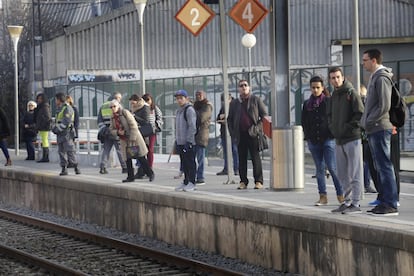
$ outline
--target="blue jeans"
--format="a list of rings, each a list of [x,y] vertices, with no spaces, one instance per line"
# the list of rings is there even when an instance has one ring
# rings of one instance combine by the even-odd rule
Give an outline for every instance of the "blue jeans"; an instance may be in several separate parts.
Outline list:
[[[197,180],[204,180],[204,169],[205,151],[205,146],[195,145],[195,152],[197,164],[196,179]]]
[[[332,139],[328,139],[322,144],[314,144],[308,141],[308,148],[312,155],[316,168],[316,175],[318,187],[319,194],[327,194],[326,190],[325,169],[327,168],[331,175],[333,180],[337,195],[343,195],[343,190],[340,182],[337,176],[336,156],[335,151],[335,141]]]
[[[234,173],[238,173],[239,169],[239,162],[237,144],[232,142],[231,141],[232,148],[233,166]],[[223,171],[227,172],[227,148],[226,139],[222,137],[221,141],[223,152],[224,166]]]
[[[6,159],[9,159],[10,157],[8,150],[7,143],[6,139],[4,139],[0,138],[0,147],[3,152]]]
[[[381,196],[380,201],[391,207],[397,208],[397,202],[398,198],[396,181],[395,177],[394,168],[390,158],[390,147],[392,130],[390,129],[376,132],[368,135],[368,139],[369,145],[374,163],[375,168],[377,172],[378,178],[378,184],[381,189]]]

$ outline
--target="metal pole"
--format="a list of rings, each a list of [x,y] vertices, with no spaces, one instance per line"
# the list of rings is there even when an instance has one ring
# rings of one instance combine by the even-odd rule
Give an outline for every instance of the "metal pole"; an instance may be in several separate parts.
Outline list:
[[[229,113],[229,93],[228,88],[229,84],[228,75],[228,55],[227,34],[225,20],[224,0],[220,0],[219,3],[220,20],[221,40],[222,62],[223,78],[224,104],[225,114],[225,119],[226,121]],[[234,175],[233,168],[232,145],[227,122],[226,124],[226,143],[227,163],[227,167],[228,177],[227,184],[234,183],[232,179]]]
[[[144,95],[146,92],[145,86],[144,67],[145,66],[144,59],[144,28],[143,19],[142,22],[140,22],[141,43],[141,68],[140,72],[141,88],[141,95]]]
[[[352,43],[353,65],[353,76],[354,86],[355,90],[359,93],[360,89],[360,69],[359,48],[359,34],[358,5],[358,0],[354,0],[353,3],[353,26]]]
[[[251,65],[251,48],[248,48],[248,68],[249,72],[248,77],[249,84],[252,85],[251,80],[251,70],[252,72]]]
[[[18,41],[13,41],[14,43],[15,64],[15,155],[18,156],[19,154],[19,110],[18,105],[19,107],[18,98],[18,57],[17,48]]]

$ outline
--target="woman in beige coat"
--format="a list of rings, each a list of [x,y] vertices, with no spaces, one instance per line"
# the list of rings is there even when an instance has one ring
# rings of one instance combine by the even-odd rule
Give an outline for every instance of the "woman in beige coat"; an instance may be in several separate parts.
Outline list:
[[[123,155],[124,160],[126,160],[128,176],[123,182],[132,182],[135,180],[134,175],[134,169],[132,163],[132,159],[127,157],[126,150],[127,146],[138,146],[139,150],[138,155],[138,159],[145,172],[149,177],[149,181],[154,181],[154,173],[150,167],[146,158],[148,151],[147,147],[145,143],[144,139],[138,129],[138,125],[133,116],[128,110],[122,108],[121,104],[116,100],[112,100],[110,106],[113,113],[111,120],[110,128],[111,134],[119,136],[120,140],[121,151]]]

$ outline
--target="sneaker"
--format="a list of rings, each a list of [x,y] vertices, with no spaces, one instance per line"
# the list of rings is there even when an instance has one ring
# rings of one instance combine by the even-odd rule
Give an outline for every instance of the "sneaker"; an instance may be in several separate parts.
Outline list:
[[[195,184],[198,185],[205,185],[206,184],[204,180],[205,179],[198,179],[200,180],[196,180]]]
[[[186,186],[186,184],[182,183],[177,187],[176,186],[175,191],[184,191],[184,189]]]
[[[240,182],[240,184],[238,188],[236,189],[240,190],[247,189],[247,184],[243,183],[245,182]]]
[[[255,182],[255,186],[254,189],[262,189],[263,188],[263,184],[259,182]]]
[[[379,208],[380,205],[378,205],[373,208],[374,209],[367,210],[367,213],[372,213]]]
[[[228,174],[227,171],[223,170],[221,171],[216,173],[216,175],[227,175]]]
[[[373,188],[371,186],[367,186],[369,187],[365,188],[365,193],[377,193],[377,191]]]
[[[399,207],[401,206],[401,205],[399,201],[398,200],[396,204],[398,208]]]
[[[346,209],[342,211],[342,214],[353,214],[362,213],[361,209],[359,209],[361,208],[352,204],[351,205],[346,208]]]
[[[337,208],[330,211],[333,213],[341,213],[346,209],[348,208],[348,205],[344,203],[342,204]]]
[[[368,203],[370,206],[376,206],[380,204],[381,202],[377,199]]]
[[[189,182],[184,188],[183,190],[186,192],[188,192],[196,190],[196,186],[191,182]]]
[[[379,208],[375,208],[372,212],[371,214],[374,216],[399,216],[398,209],[394,208],[393,207],[381,204],[381,205],[376,206]]]

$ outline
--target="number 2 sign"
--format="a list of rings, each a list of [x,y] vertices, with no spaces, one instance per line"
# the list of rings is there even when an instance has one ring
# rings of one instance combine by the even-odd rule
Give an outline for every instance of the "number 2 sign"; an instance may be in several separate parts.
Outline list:
[[[198,0],[188,0],[177,13],[175,16],[176,20],[177,20],[187,29],[196,37],[202,30],[213,18],[215,14],[209,7]]]
[[[239,0],[230,11],[229,16],[244,29],[247,33],[252,33],[254,30],[261,22],[265,17],[269,11],[257,0]]]

